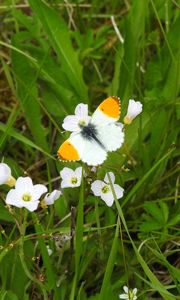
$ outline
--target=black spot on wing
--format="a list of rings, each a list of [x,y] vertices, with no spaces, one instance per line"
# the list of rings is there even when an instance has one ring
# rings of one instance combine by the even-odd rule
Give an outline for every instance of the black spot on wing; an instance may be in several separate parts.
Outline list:
[[[84,138],[91,141],[92,140],[96,141],[104,150],[106,150],[105,146],[103,144],[99,139],[98,137],[98,133],[96,127],[92,124],[90,123],[86,126],[82,126],[81,134],[83,138]]]

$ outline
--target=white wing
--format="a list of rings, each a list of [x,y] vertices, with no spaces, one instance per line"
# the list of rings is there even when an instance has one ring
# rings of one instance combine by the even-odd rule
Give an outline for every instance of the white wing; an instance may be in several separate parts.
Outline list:
[[[97,143],[97,142],[93,140],[89,140],[82,137],[80,133],[78,133],[70,136],[70,137],[68,140],[78,152],[79,155],[81,160],[91,166],[96,166],[102,164],[105,160],[107,156],[106,150],[102,148],[102,146]]]
[[[111,123],[115,123],[119,118],[120,114],[120,100],[119,98],[114,96],[111,96],[107,98],[102,102],[100,104],[95,111],[92,116],[90,122],[94,124],[95,125],[103,126]]]
[[[122,127],[116,124],[110,123],[112,124],[110,124],[103,126],[97,126],[98,137],[99,141],[103,144],[106,150],[112,152],[110,151],[115,151],[122,146],[122,144],[124,141],[124,132],[122,131]]]

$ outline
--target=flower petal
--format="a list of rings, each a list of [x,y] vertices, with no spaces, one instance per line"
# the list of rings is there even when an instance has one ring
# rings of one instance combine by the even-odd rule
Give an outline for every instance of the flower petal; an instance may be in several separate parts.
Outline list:
[[[43,194],[47,192],[47,187],[41,184],[37,184],[33,186],[32,194],[33,200],[38,200],[42,195]]]
[[[91,185],[91,189],[93,192],[95,196],[101,196],[101,192],[102,188],[106,185],[105,184],[104,182],[100,180],[98,180],[94,181]]]
[[[86,104],[81,103],[77,105],[75,109],[75,115],[83,119],[84,119],[84,117],[88,116],[88,105]]]
[[[76,168],[75,173],[76,177],[80,180],[81,183],[82,173],[82,167],[77,167],[79,168]]]
[[[54,190],[54,191],[45,195],[44,200],[47,205],[55,204],[53,203],[59,198],[62,193],[62,192],[58,190]]]
[[[75,171],[69,168],[65,167],[60,171],[60,173],[62,180],[69,180],[69,178],[71,178],[74,174],[75,176],[74,172]]]
[[[19,177],[16,182],[15,186],[15,190],[16,189],[20,192],[18,193],[31,192],[33,190],[33,186],[32,179],[29,177]]]
[[[123,299],[129,299],[129,296],[126,294],[122,294],[118,296],[120,297],[118,298]]]
[[[48,244],[47,246],[46,244],[47,251],[49,256],[51,256],[53,252],[53,251]]]
[[[0,185],[6,183],[9,179],[11,176],[11,171],[10,167],[6,164],[4,163],[0,163]]]
[[[73,187],[71,182],[70,179],[68,180],[62,180],[61,183],[61,188],[63,189],[64,188]]]
[[[72,188],[80,186],[81,182],[82,181],[78,180],[78,178],[75,176],[73,176],[73,179],[76,177],[77,181],[78,182],[74,183],[71,181],[72,177],[71,177],[67,180],[62,180],[61,183],[61,188],[67,188],[71,187]]]
[[[24,201],[23,207],[24,207],[30,211],[33,212],[31,211],[35,211],[38,207],[39,201],[30,201],[26,202]]]
[[[124,119],[124,123],[127,124],[131,124],[132,120],[138,115],[142,112],[142,108],[143,106],[141,102],[133,100],[134,99],[130,99],[129,101],[127,113]]]
[[[82,174],[82,167],[77,167],[75,171],[69,168],[65,167],[60,173],[62,180],[61,184],[61,188],[74,187],[76,187],[80,186],[81,182]],[[76,178],[76,182],[72,182],[72,179]]]
[[[116,182],[115,181],[115,176],[113,172],[108,172],[109,175],[111,179],[112,183]],[[106,174],[104,178],[104,181],[109,184],[110,184],[107,173]]]
[[[11,189],[8,193],[6,197],[6,201],[5,199],[6,204],[12,205],[21,208],[19,207],[23,207],[23,201],[22,201],[20,196],[18,192],[19,191],[14,190],[16,189]]]
[[[79,118],[78,117],[73,115],[70,115],[66,117],[63,121],[62,127],[66,130],[68,131],[75,132],[80,131],[80,127],[78,125]]]
[[[123,286],[123,288],[124,292],[128,294],[129,292],[129,288],[127,286]]]
[[[114,199],[113,195],[111,191],[110,191],[106,193],[102,193],[101,191],[101,199],[105,202],[107,206],[111,207],[113,205]]]
[[[124,189],[120,186],[117,184],[112,185],[114,186],[114,189],[117,199],[119,199],[123,197]]]
[[[137,288],[134,288],[133,291],[133,292],[135,296],[137,292]]]

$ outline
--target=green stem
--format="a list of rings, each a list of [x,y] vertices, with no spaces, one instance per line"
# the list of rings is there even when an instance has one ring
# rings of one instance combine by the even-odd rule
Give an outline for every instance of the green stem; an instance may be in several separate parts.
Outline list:
[[[25,273],[29,279],[38,285],[42,291],[44,298],[44,300],[48,300],[48,296],[44,287],[42,283],[32,275],[28,268],[24,258],[24,240],[26,229],[27,222],[26,224],[27,218],[27,213],[28,213],[26,209],[24,211],[24,219],[22,225],[21,223],[20,231],[21,239],[20,237],[19,248],[19,255],[21,263]]]
[[[100,226],[99,212],[98,201],[99,200],[95,199],[95,212],[97,227],[98,235],[99,235],[100,251],[100,256],[102,260],[104,257],[104,251],[103,247],[102,236]]]
[[[75,235],[75,273],[72,286],[70,297],[70,300],[74,300],[75,299],[76,289],[80,272],[80,262],[83,249],[83,218],[84,196],[84,165],[82,165],[82,180],[80,194],[78,207],[77,212],[78,212],[77,217]]]
[[[127,278],[127,285],[129,289],[129,281],[127,267],[125,253],[124,244],[122,230],[121,218],[119,216],[119,227],[121,242],[122,252],[124,265],[125,271]],[[111,178],[108,172],[107,173],[108,179],[110,184],[111,190],[113,194],[113,196],[116,202],[117,201],[118,201],[116,196],[112,181],[111,182]]]

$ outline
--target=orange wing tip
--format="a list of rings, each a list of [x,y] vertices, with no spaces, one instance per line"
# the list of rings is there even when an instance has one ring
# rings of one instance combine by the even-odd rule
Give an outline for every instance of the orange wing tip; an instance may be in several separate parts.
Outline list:
[[[119,118],[120,114],[120,98],[116,96],[111,96],[107,98],[106,98],[99,106],[98,108],[105,114],[109,116],[110,117],[117,119]]]
[[[68,140],[64,142],[60,147],[57,152],[58,158],[62,161],[75,161],[80,160],[80,157],[78,152],[76,148],[71,144],[69,140]]]

